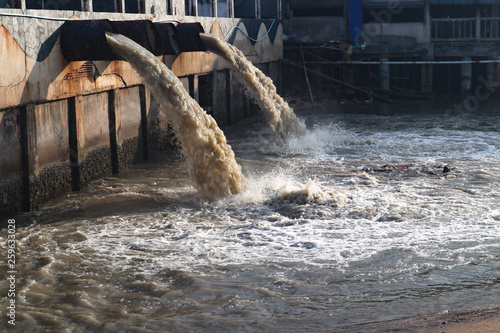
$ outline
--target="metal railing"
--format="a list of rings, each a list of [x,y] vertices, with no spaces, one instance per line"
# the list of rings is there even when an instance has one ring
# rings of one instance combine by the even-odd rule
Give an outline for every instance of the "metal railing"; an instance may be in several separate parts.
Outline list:
[[[500,40],[500,17],[482,17],[480,18],[437,18],[431,20],[431,38],[434,40],[461,41],[470,40]]]
[[[481,36],[479,36],[483,39],[500,39],[500,17],[482,17],[481,20]]]
[[[432,19],[432,30],[431,28],[432,35],[432,39],[451,40],[459,40],[476,39],[476,18],[441,18],[439,19]]]

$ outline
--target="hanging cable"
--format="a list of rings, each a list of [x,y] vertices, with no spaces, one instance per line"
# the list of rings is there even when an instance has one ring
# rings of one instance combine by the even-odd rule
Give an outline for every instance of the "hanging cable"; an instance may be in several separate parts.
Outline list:
[[[69,18],[64,18],[50,17],[46,16],[32,15],[17,13],[0,13],[0,16],[20,17],[27,18],[41,19],[45,20],[58,21],[63,21],[72,20]],[[159,20],[154,22],[156,23],[167,22],[171,22],[182,23],[182,22],[176,19],[166,19],[164,20]]]
[[[262,40],[268,35],[272,28],[276,20],[276,18],[274,18],[273,22],[272,22],[270,27],[267,31],[262,37],[258,39],[254,39],[246,34],[242,29],[237,26],[233,26],[227,33],[224,37],[224,39],[225,41],[233,29],[236,29],[243,33],[243,35],[249,39],[250,40],[256,42],[258,42]]]
[[[64,21],[71,20],[68,18],[61,18],[42,16],[32,15],[13,13],[0,13],[0,16],[22,17],[27,18],[31,18],[48,20],[55,21]]]

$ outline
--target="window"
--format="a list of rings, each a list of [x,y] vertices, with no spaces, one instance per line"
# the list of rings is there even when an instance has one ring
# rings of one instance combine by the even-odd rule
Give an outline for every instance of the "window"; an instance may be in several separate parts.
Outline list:
[[[143,0],[125,0],[125,13],[145,13],[145,1]]]
[[[245,1],[235,1],[234,4],[234,16],[237,18],[256,18],[256,12],[255,1],[253,0],[247,0]]]
[[[198,6],[197,8],[198,12],[198,16],[204,16],[209,17],[213,16],[212,11],[212,7],[211,0],[197,0],[197,4]]]
[[[21,0],[0,0],[0,8],[21,8]]]
[[[166,0],[166,14],[169,15],[174,15],[173,12],[172,4],[172,0]]]
[[[218,17],[229,17],[229,15],[228,0],[217,0],[217,13]]]
[[[344,9],[342,8],[329,7],[327,8],[316,8],[306,9],[294,10],[294,12],[293,13],[295,17],[308,17],[329,16],[343,16],[344,14]]]
[[[196,5],[195,1],[197,0],[185,0],[185,15],[188,16],[195,16],[196,14]]]
[[[476,5],[432,5],[431,8],[431,18],[470,18],[475,17],[476,13]]]
[[[116,1],[114,0],[101,0],[99,1],[93,1],[93,11],[96,12],[113,12],[117,11],[116,5]]]
[[[36,9],[57,10],[82,10],[81,4],[82,6],[81,0],[26,0],[26,9]]]
[[[261,18],[276,18],[278,15],[278,4],[276,0],[261,0]]]
[[[401,10],[393,11],[390,10],[386,7],[380,7],[376,8],[363,8],[363,23],[375,22],[380,23],[401,23],[420,22],[424,22],[425,16],[423,7],[417,8],[413,8],[401,7]]]

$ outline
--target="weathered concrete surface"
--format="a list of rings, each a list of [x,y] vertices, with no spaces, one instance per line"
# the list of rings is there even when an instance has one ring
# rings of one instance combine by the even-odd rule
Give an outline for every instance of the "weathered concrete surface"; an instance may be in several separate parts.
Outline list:
[[[61,22],[30,18],[10,17],[1,17],[0,30],[0,63],[9,63],[8,67],[0,68],[0,109],[31,103],[36,103],[88,94],[141,84],[142,80],[127,62],[120,61],[66,62],[61,51],[59,37]],[[177,56],[163,56],[165,62],[177,76],[185,76],[229,68],[227,63],[213,54],[205,52],[187,52]],[[282,53],[282,29],[279,23],[276,36],[272,42],[268,36],[254,46],[238,29],[234,34],[234,44],[246,54],[258,53],[258,57],[251,58],[255,62],[266,62],[281,59]],[[206,31],[222,37],[236,24],[245,32],[245,24],[237,19],[204,17],[187,17],[186,21],[199,21]],[[137,19],[137,16],[114,13],[105,14],[78,12],[77,15],[81,18]],[[29,14],[41,15],[56,14],[60,17],[71,17],[75,12],[65,11],[29,11]],[[266,27],[262,22],[258,35],[263,36],[266,31]]]
[[[177,156],[179,152],[176,141],[162,108],[142,85],[142,79],[126,61],[88,61],[68,62],[62,55],[59,39],[60,27],[64,22],[30,18],[0,16],[0,64],[7,64],[0,67],[0,217],[25,209],[36,209],[53,198],[84,187],[94,180],[122,170],[131,164],[140,162],[155,154],[166,154]],[[207,52],[189,52],[178,56],[164,56],[160,57],[182,81],[185,87],[196,100],[200,101],[200,88],[212,93],[207,107],[222,126],[233,123],[259,111],[244,94],[244,89],[230,70],[227,61]],[[240,30],[233,30],[229,39],[254,63],[268,62],[275,63],[282,58],[282,26],[276,21],[273,32],[257,43],[251,43]],[[265,34],[271,21],[262,22],[229,18],[165,16],[164,9],[150,7],[158,19],[172,18],[201,23],[205,30],[222,38],[235,24],[246,33],[246,25],[251,24],[251,33],[259,37]],[[107,18],[117,20],[153,19],[152,15],[63,11],[0,9],[12,13],[68,18],[75,15],[82,19]],[[200,87],[200,76],[211,76],[211,87]],[[184,1],[174,0],[175,9],[184,8]],[[274,64],[262,66],[272,72]],[[180,11],[173,14],[183,15]]]
[[[115,90],[114,99],[116,146],[117,152],[118,172],[130,165],[138,163],[144,160],[144,148],[143,132],[141,114],[141,100],[139,87]]]
[[[228,96],[230,95],[228,91],[228,75],[229,71],[227,70],[215,72],[213,78],[213,116],[219,126],[225,126],[230,123],[229,114]]]
[[[230,107],[229,105],[231,123],[235,123],[242,120],[248,116],[248,98],[246,97],[246,93],[245,88],[238,78],[236,73],[232,71],[229,72],[230,86]]]
[[[154,96],[150,94],[146,94],[147,98],[146,108],[147,128],[148,154],[153,156],[161,154],[163,155],[168,154],[174,156],[179,156],[179,146],[172,129],[169,124],[169,120],[166,116],[162,106],[155,100]]]
[[[22,209],[23,195],[22,160],[21,133],[21,116],[22,108],[16,108],[0,112],[0,147],[1,152],[0,165],[0,216],[13,213]]]
[[[86,96],[80,96],[76,98],[75,112],[76,126],[76,134],[78,145],[78,170],[77,175],[78,179],[74,180],[79,188],[84,188],[90,182],[102,177],[111,175],[112,171],[112,159],[110,141],[110,133],[108,93],[100,93]]]
[[[68,104],[67,100],[53,102],[36,105],[30,104],[27,109],[27,144],[29,187],[29,201],[31,209],[36,209],[43,203],[49,200],[71,191],[71,170],[69,162],[69,147],[68,112],[67,114]]]

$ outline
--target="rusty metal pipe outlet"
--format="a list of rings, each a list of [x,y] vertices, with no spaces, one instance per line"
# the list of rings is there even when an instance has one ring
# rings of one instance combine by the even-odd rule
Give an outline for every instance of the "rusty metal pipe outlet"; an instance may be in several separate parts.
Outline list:
[[[105,19],[103,20],[70,20],[65,22],[62,26],[60,36],[61,49],[64,56],[68,61],[103,60],[116,60],[117,58],[109,47],[106,39],[105,32],[112,32],[117,33],[117,27],[110,21]]]
[[[181,52],[186,52],[207,51],[200,37],[200,33],[204,33],[204,30],[202,26],[198,21],[193,23],[180,23],[176,26],[179,40],[179,46]]]
[[[199,28],[189,23],[190,28],[182,27],[182,36],[188,40],[180,42],[182,38],[174,24],[168,23],[154,23],[148,20],[118,21],[105,20],[71,20],[67,21],[62,25],[60,39],[62,52],[67,61],[122,60],[112,52],[107,43],[105,32],[111,32],[121,34],[131,39],[155,55],[178,55],[182,50],[181,45],[185,45],[184,50],[196,51],[200,51],[201,40],[199,36],[199,30],[204,31],[200,24]],[[191,34],[196,34],[196,36],[191,36]],[[196,43],[193,47],[192,43]]]

